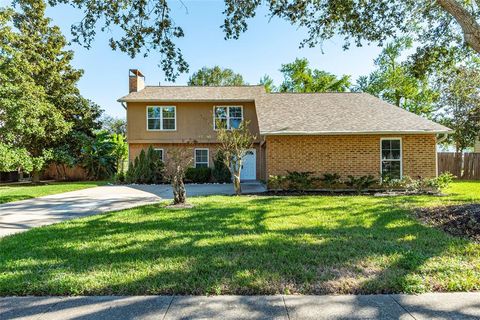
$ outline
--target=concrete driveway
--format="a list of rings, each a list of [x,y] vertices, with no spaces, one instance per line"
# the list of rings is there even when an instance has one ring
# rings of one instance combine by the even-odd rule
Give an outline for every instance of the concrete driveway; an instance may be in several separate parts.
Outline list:
[[[91,188],[9,203],[0,205],[0,237],[24,231],[31,228],[50,224],[66,220],[104,212],[125,209],[158,202],[159,200],[172,199],[172,191],[170,185],[127,185],[123,186],[111,185]],[[191,184],[186,186],[188,196],[227,195],[234,193],[232,184],[207,184],[199,185]],[[265,190],[262,184],[255,182],[242,184],[243,193],[257,193]]]

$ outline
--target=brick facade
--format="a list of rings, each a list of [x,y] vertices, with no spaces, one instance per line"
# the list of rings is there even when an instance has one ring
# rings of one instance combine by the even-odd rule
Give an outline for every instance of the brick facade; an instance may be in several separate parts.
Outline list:
[[[168,162],[169,151],[176,148],[185,147],[185,144],[177,144],[155,143],[149,144],[129,143],[129,162],[132,162],[140,153],[142,149],[146,150],[151,146],[154,148],[159,148],[164,150],[164,160]],[[209,167],[213,168],[213,162],[214,158],[220,144],[212,143],[189,143],[187,148],[191,150],[192,159],[194,157],[194,148],[204,148],[209,149]],[[265,175],[262,171],[263,166],[262,166],[261,162],[264,157],[261,152],[265,149],[260,148],[259,144],[255,144],[254,147],[256,150],[256,171],[257,179],[261,179]],[[193,160],[192,161],[192,166],[194,165]]]
[[[326,173],[337,173],[344,177],[351,175],[356,176],[369,175],[380,176],[380,138],[396,137],[402,139],[403,168],[403,174],[412,177],[436,177],[436,138],[434,134],[416,135],[350,135],[298,136],[266,136],[266,176],[273,175],[283,175],[290,171],[313,171],[317,176]]]

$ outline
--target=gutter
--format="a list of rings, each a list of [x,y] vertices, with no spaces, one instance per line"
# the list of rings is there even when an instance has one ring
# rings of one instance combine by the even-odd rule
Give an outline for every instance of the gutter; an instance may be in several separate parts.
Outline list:
[[[448,137],[448,133],[443,133],[443,136],[441,137],[437,137],[437,139],[436,143],[439,144],[445,141]]]
[[[358,135],[381,134],[389,134],[387,135],[396,134],[442,134],[446,135],[453,131],[449,130],[443,130],[439,131],[439,130],[434,131],[414,130],[409,131],[280,131],[264,132],[260,132],[261,135],[288,135],[292,136],[299,135]]]

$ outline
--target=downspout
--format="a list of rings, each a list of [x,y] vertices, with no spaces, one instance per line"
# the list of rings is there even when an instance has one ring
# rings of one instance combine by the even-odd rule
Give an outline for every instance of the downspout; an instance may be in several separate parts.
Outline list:
[[[448,135],[448,133],[443,133],[443,136],[439,137],[436,138],[436,144],[437,144],[435,147],[435,161],[436,169],[435,167],[436,173],[437,178],[438,176],[438,157],[437,145],[441,143],[445,141],[447,139]]]
[[[125,102],[120,102],[120,103],[125,110],[127,110],[127,108]]]
[[[448,133],[444,133],[442,137],[437,137],[437,144],[439,144],[443,142],[447,139],[448,135]]]

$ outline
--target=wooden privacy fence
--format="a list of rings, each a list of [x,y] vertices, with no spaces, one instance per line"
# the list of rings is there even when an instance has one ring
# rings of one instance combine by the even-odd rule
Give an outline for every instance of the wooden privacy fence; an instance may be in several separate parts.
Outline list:
[[[445,172],[449,172],[456,176],[457,178],[462,179],[480,179],[480,153],[468,153],[460,154],[462,153],[444,152],[439,152],[437,156],[438,156],[438,174]]]

